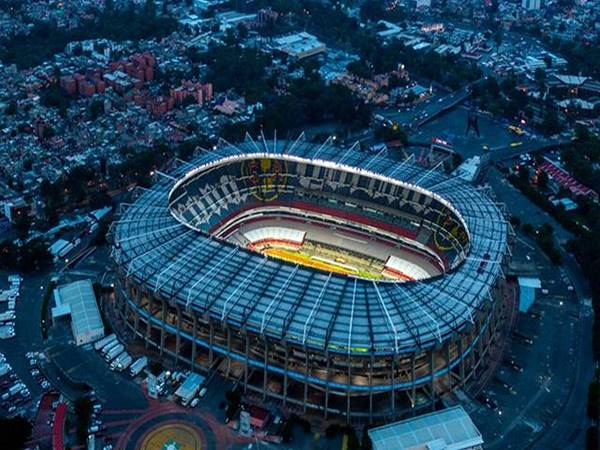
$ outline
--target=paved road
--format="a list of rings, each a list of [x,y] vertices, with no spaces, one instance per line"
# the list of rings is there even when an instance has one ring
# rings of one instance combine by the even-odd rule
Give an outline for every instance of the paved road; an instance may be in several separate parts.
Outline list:
[[[496,194],[498,200],[506,205],[511,214],[520,219],[523,224],[528,223],[536,227],[540,226],[547,223],[553,227],[555,235],[559,242],[564,245],[569,240],[573,238],[573,235],[562,227],[551,215],[533,203],[516,188],[494,167],[489,167],[487,174],[487,180]]]
[[[525,348],[519,341],[511,347],[512,355],[519,361],[523,361],[524,370],[522,374],[511,373],[510,369],[499,372],[499,377],[514,386],[517,392],[517,398],[504,397],[505,416],[511,417],[508,423],[501,417],[494,418],[495,427],[488,434],[488,448],[578,449],[584,447],[587,420],[585,412],[587,397],[587,387],[592,377],[594,368],[591,344],[591,333],[592,319],[589,287],[576,261],[563,251],[563,265],[559,268],[553,267],[537,247],[521,236],[515,255],[527,255],[534,261],[542,279],[542,285],[550,291],[548,296],[538,295],[539,299],[533,307],[540,317],[521,314],[516,328],[523,333],[534,336],[534,346]],[[536,226],[549,222],[554,228],[557,239],[563,244],[573,236],[562,228],[552,217],[532,203],[504,179],[495,169],[491,168],[488,174],[489,180],[499,200],[505,203],[511,213]],[[575,293],[567,291],[568,284],[574,286]],[[485,430],[488,424],[483,417],[481,426]]]
[[[515,146],[507,145],[492,149],[489,154],[492,161],[498,162],[512,159],[517,157],[522,154],[531,153],[549,149],[553,149],[570,144],[572,142],[570,139],[556,138],[540,138],[538,139],[525,141],[522,145]]]
[[[25,355],[30,351],[43,350],[40,323],[40,304],[45,289],[50,279],[50,273],[25,275],[22,285],[19,299],[16,305],[15,338],[0,341],[0,351],[4,354],[16,373],[29,389],[34,400],[43,392],[31,375],[28,361]],[[0,285],[2,289],[8,288],[7,278],[8,273],[0,271]],[[4,303],[2,312],[6,307]]]
[[[469,97],[471,88],[474,82],[467,85],[462,88],[443,96],[435,96],[406,110],[386,109],[377,110],[376,113],[387,119],[400,124],[412,130],[415,130],[429,122],[435,120],[438,116],[460,104]]]

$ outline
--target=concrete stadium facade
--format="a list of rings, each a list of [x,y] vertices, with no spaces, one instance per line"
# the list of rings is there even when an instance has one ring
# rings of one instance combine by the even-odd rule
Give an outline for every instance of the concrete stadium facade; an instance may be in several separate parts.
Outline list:
[[[244,392],[260,401],[273,400],[299,412],[374,421],[433,406],[439,397],[467,383],[482,371],[505,314],[502,269],[509,255],[510,227],[500,209],[485,192],[458,179],[380,154],[375,155],[327,143],[314,144],[303,141],[255,141],[250,138],[234,146],[222,141],[217,149],[173,170],[121,211],[111,230],[112,254],[117,271],[115,311],[133,337],[184,367],[200,370],[218,370],[226,377],[238,381]],[[220,233],[245,220],[257,220],[257,216],[275,219],[317,220],[335,230],[406,247],[438,260],[443,274],[429,279],[403,283],[386,280],[371,280],[325,272],[266,257],[226,241]]]

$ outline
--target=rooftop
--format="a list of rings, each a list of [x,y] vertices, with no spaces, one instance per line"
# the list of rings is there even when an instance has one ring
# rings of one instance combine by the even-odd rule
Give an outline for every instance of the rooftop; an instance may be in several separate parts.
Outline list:
[[[149,286],[152,290],[191,308],[201,314],[208,314],[237,326],[242,323],[255,332],[317,348],[327,348],[332,352],[381,353],[409,351],[415,347],[426,348],[468,325],[475,315],[486,307],[491,298],[490,289],[501,275],[500,264],[506,251],[508,226],[500,210],[484,193],[462,180],[383,156],[374,157],[354,149],[340,151],[340,147],[298,141],[266,141],[259,143],[252,140],[233,146],[224,142],[216,150],[178,168],[145,193],[122,213],[114,226],[115,260],[126,274]],[[468,256],[461,266],[439,278],[404,284],[400,287],[394,283],[377,283],[324,273],[268,258],[212,238],[177,221],[169,212],[168,200],[171,189],[186,173],[227,157],[234,158],[261,151],[260,158],[283,153],[289,158],[317,158],[323,165],[342,164],[381,175],[370,175],[378,179],[393,178],[396,184],[408,183],[414,187],[393,198],[401,198],[405,195],[417,202],[424,197],[416,191],[423,189],[455,207],[464,219],[471,234],[471,247]]]
[[[82,339],[87,341],[87,336],[96,336],[104,334],[104,329],[91,280],[81,280],[75,282],[60,286],[55,289],[54,294],[56,305],[52,310],[52,314],[53,318],[69,315],[71,316],[73,334],[78,342]]]
[[[372,441],[374,450],[455,450],[479,448],[483,443],[482,436],[461,405],[443,410],[430,413],[369,430],[369,435]]]

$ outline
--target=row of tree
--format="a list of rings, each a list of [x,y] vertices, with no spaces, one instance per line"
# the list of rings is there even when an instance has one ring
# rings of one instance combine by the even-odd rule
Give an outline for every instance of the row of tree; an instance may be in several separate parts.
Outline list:
[[[145,5],[135,6],[134,2],[127,2],[123,8],[117,8],[112,0],[108,0],[103,11],[89,11],[96,17],[74,29],[61,28],[50,22],[36,22],[28,33],[14,36],[4,40],[1,44],[0,57],[4,63],[14,63],[21,68],[27,68],[35,66],[49,59],[54,55],[62,51],[69,42],[90,39],[106,38],[118,41],[147,39],[154,37],[159,38],[171,34],[177,27],[177,21],[169,16],[158,14],[154,0],[146,0]]]

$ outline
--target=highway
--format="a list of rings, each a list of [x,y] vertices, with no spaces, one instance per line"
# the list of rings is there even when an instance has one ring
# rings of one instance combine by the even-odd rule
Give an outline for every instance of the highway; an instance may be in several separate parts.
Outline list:
[[[571,143],[571,139],[559,138],[554,139],[550,138],[551,139],[539,139],[526,141],[519,145],[509,145],[492,148],[488,154],[492,162],[499,162],[511,159],[517,157],[522,154],[531,153],[560,147]]]
[[[416,105],[408,111],[394,110],[380,110],[376,112],[386,119],[400,124],[408,129],[413,131],[425,124],[436,118],[440,115],[460,104],[470,96],[472,86],[481,80],[476,80],[460,89],[442,97],[436,98],[432,98]]]

